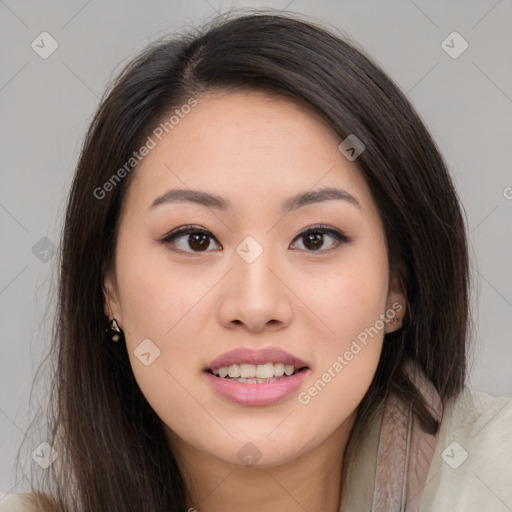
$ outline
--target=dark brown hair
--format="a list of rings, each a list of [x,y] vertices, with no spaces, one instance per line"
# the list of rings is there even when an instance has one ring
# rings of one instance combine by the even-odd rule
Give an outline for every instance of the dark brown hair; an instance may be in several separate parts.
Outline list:
[[[358,410],[354,433],[363,428],[372,414],[391,391],[412,407],[424,430],[433,433],[439,428],[403,368],[408,357],[420,365],[445,402],[464,390],[469,336],[469,280],[466,229],[458,199],[442,156],[417,113],[393,81],[354,44],[318,24],[301,20],[301,16],[265,11],[237,14],[232,11],[199,28],[152,44],[125,67],[105,95],[87,133],[70,192],[61,247],[57,316],[55,320],[53,354],[55,365],[48,418],[48,441],[59,452],[59,458],[44,474],[44,484],[38,487],[53,499],[43,504],[44,495],[32,484],[41,511],[131,512],[186,511],[186,488],[175,459],[168,446],[161,421],[144,397],[134,378],[124,343],[113,344],[105,331],[107,321],[103,307],[102,279],[113,260],[120,207],[137,166],[100,199],[93,192],[102,187],[144,142],[160,122],[192,97],[200,101],[201,94],[210,91],[260,90],[309,105],[323,117],[341,141],[353,133],[367,146],[356,162],[371,191],[384,225],[390,266],[402,282],[409,302],[403,328],[385,336],[382,353],[374,379]]]

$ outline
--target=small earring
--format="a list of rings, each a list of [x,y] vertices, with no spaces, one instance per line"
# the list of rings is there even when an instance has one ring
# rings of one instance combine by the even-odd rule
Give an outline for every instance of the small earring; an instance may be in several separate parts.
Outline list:
[[[122,332],[119,327],[115,318],[112,318],[112,319],[109,324],[109,326],[106,330],[106,332],[109,332],[112,336],[112,341],[114,342],[118,342],[120,338],[120,336]]]

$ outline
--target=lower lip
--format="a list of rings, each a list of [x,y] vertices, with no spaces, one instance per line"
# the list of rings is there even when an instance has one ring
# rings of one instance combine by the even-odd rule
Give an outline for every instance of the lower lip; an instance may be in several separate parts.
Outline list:
[[[252,406],[263,405],[268,405],[276,403],[287,397],[297,389],[310,371],[309,368],[293,375],[273,382],[265,383],[242,383],[227,379],[218,377],[208,372],[204,372],[204,374],[215,390],[227,399],[242,405]]]

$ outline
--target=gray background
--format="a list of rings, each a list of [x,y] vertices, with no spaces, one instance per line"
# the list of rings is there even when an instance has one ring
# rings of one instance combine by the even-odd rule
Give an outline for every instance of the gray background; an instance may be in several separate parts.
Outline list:
[[[308,14],[315,20],[341,31],[380,64],[409,97],[428,126],[451,170],[468,218],[475,288],[474,313],[476,344],[472,359],[470,386],[496,396],[512,396],[512,344],[509,332],[512,309],[512,226],[511,120],[512,116],[512,0],[450,1],[405,0],[385,1],[327,1],[221,2],[217,0],[101,2],[97,0],[39,2],[0,0],[1,65],[0,69],[1,155],[0,219],[1,235],[0,314],[2,330],[0,364],[0,491],[24,487],[23,475],[13,475],[12,466],[19,443],[26,437],[29,420],[38,401],[28,404],[34,375],[49,344],[53,308],[56,261],[51,244],[58,244],[66,193],[70,185],[83,135],[108,80],[149,41],[187,25],[197,26],[217,12],[234,7],[270,7]],[[30,45],[44,31],[49,32],[60,46],[48,59],[42,59]],[[449,56],[440,44],[455,30],[470,44],[457,59]],[[35,394],[45,403],[45,384],[35,384]],[[31,451],[39,442],[27,439]],[[457,50],[461,42],[447,42]],[[51,242],[39,241],[46,236]]]

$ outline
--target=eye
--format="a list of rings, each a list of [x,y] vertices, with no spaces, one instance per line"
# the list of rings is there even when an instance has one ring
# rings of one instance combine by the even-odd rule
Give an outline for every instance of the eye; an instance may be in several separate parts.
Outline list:
[[[190,225],[181,226],[164,237],[161,241],[164,245],[177,245],[179,250],[179,251],[192,253],[197,252],[210,252],[205,250],[210,247],[210,239],[214,239],[213,234],[207,230],[202,228]],[[192,251],[187,250],[187,246],[192,249]],[[181,248],[179,243],[175,242],[181,242]]]
[[[339,246],[340,244],[350,242],[349,238],[339,231],[322,225],[318,225],[307,229],[300,233],[294,240],[304,240],[303,244],[305,248],[300,250],[305,250],[308,252],[329,252]],[[334,240],[327,249],[321,249],[325,241],[326,234],[332,240]]]
[[[167,246],[175,246],[170,249],[173,250],[177,246],[178,252],[192,253],[207,252],[211,245],[210,240],[216,240],[211,232],[203,228],[191,225],[185,225],[176,229],[161,239],[161,243]],[[350,242],[349,238],[339,231],[322,225],[318,225],[309,228],[300,233],[294,240],[304,240],[304,249],[298,248],[309,252],[329,252],[338,246],[342,243]],[[328,249],[322,248],[325,242],[325,236],[329,237],[332,241]]]

